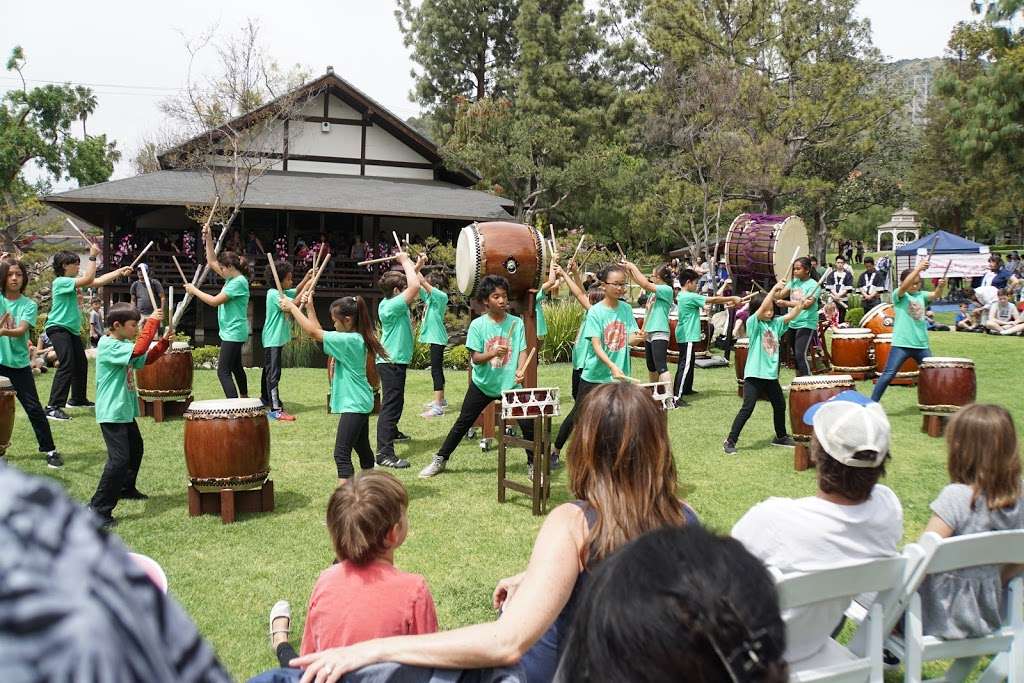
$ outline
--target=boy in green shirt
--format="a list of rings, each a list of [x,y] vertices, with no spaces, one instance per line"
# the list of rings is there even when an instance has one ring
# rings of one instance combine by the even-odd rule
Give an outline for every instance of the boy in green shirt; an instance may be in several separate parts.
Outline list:
[[[789,308],[798,308],[801,312],[793,321],[789,328],[794,329],[794,353],[796,365],[796,376],[804,376],[812,374],[807,354],[809,345],[818,326],[819,313],[818,300],[819,293],[818,283],[812,275],[811,258],[801,257],[794,262],[792,269],[792,278],[780,295],[779,305]],[[809,297],[814,299],[808,307],[802,307],[802,301]]]
[[[694,374],[697,344],[702,340],[701,313],[707,304],[726,304],[739,305],[741,298],[736,296],[704,296],[697,293],[698,283],[700,275],[692,269],[684,269],[679,275],[681,289],[677,298],[677,320],[676,335],[679,351],[678,366],[673,386],[673,392],[676,408],[688,405],[682,397],[688,395],[696,394],[692,387]]]
[[[100,248],[93,242],[89,250],[90,256],[84,272],[79,276],[80,259],[77,254],[66,251],[59,252],[53,256],[53,268],[56,276],[51,287],[51,307],[46,322],[45,330],[57,354],[59,364],[52,383],[46,414],[50,420],[66,421],[71,418],[64,412],[63,407],[91,407],[95,405],[87,399],[88,365],[81,336],[82,315],[78,300],[78,289],[91,286],[98,288],[132,272],[130,267],[116,269],[100,277],[95,276]]]
[[[502,392],[520,386],[525,376],[526,345],[524,324],[520,318],[507,313],[509,284],[505,278],[489,274],[481,282],[477,297],[486,307],[487,313],[474,319],[469,327],[466,345],[471,352],[472,376],[459,415],[433,460],[419,474],[419,478],[429,478],[438,475],[446,469],[448,458],[482,412],[493,401],[501,398]],[[525,440],[533,440],[533,420],[519,420]],[[529,477],[533,477],[533,453],[527,449]]]
[[[270,411],[268,415],[271,419],[290,422],[296,418],[284,410],[278,389],[282,373],[282,364],[283,348],[291,339],[291,327],[278,302],[281,298],[280,293],[276,288],[268,288],[266,299],[265,320],[261,338],[264,349],[264,362],[261,377],[261,401]],[[297,288],[292,289],[293,273],[292,263],[285,261],[279,261],[274,265],[286,297],[294,299],[303,291],[311,276],[312,271],[307,272]]]
[[[749,349],[745,370],[743,403],[732,424],[730,432],[723,444],[723,451],[728,454],[735,454],[740,433],[755,408],[759,396],[766,396],[772,405],[774,426],[776,437],[771,443],[776,446],[792,447],[796,444],[787,433],[785,415],[786,408],[782,390],[778,380],[780,351],[780,341],[784,332],[799,315],[812,307],[817,298],[805,297],[798,306],[794,307],[781,319],[776,316],[776,297],[780,295],[787,284],[781,281],[766,294],[758,294],[750,301],[750,310],[755,311],[748,319],[746,324],[749,343]]]
[[[444,324],[444,317],[447,310],[449,297],[440,287],[443,278],[437,274],[432,274],[428,277],[421,276],[420,271],[425,261],[418,261],[416,267],[421,286],[419,297],[424,303],[424,309],[419,328],[418,341],[423,344],[428,344],[430,349],[431,374],[433,385],[434,397],[420,416],[429,418],[443,415],[447,402],[444,395],[445,383],[443,368],[444,351],[448,343],[448,334]]]
[[[885,369],[873,389],[871,401],[879,402],[887,387],[901,366],[908,357],[913,358],[919,363],[925,358],[931,355],[928,338],[926,313],[928,302],[942,293],[946,280],[940,279],[934,292],[922,292],[920,274],[929,268],[929,260],[925,257],[913,269],[905,269],[900,276],[901,283],[892,296],[892,303],[895,313],[892,340],[892,345]]]
[[[138,414],[138,397],[133,371],[157,360],[166,350],[173,332],[170,326],[156,345],[150,350],[150,345],[157,333],[163,316],[159,308],[147,319],[141,334],[137,328],[141,317],[137,309],[126,303],[113,306],[107,316],[108,333],[101,338],[96,356],[96,415],[107,449],[107,461],[89,507],[101,518],[104,527],[109,528],[117,524],[111,513],[121,498],[144,499],[148,497],[138,491],[136,482],[143,455],[144,445],[135,418]]]
[[[397,469],[410,467],[408,461],[397,457],[394,448],[394,440],[408,440],[408,436],[399,431],[398,426],[404,407],[404,397],[407,369],[413,353],[413,338],[409,306],[414,302],[420,291],[420,284],[415,265],[403,251],[395,256],[405,273],[390,271],[381,276],[379,286],[385,297],[378,305],[378,319],[382,328],[381,342],[388,355],[387,359],[377,356],[376,362],[382,389],[381,408],[377,423],[377,451],[376,464]]]

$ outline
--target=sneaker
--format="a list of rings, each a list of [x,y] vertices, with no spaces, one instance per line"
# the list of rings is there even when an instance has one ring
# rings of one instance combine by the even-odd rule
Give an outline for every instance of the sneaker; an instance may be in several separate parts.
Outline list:
[[[439,455],[434,455],[434,456],[431,462],[419,472],[419,477],[424,479],[433,477],[443,472],[446,468],[447,460]]]
[[[436,402],[432,400],[425,403],[423,407],[428,408],[436,404]],[[447,408],[449,404],[446,399],[441,402],[440,407],[443,408]]]
[[[401,469],[408,468],[410,465],[408,461],[394,456],[384,456],[378,455],[376,459],[376,464],[380,466]]]
[[[400,431],[397,430],[393,439],[395,441],[406,441],[411,439],[411,437],[407,435]]]
[[[90,401],[86,400],[80,403],[68,400],[65,407],[70,408],[86,408],[95,407],[95,403]]]
[[[555,470],[561,468],[563,465],[558,453],[553,451],[550,455],[550,469]]]
[[[676,398],[674,401],[674,408],[680,408],[689,407],[689,403],[681,398]]]
[[[737,454],[737,449],[735,443],[727,439],[723,443],[723,449],[724,453],[729,454]]]
[[[46,410],[46,417],[51,420],[62,421],[67,421],[73,419],[68,415],[59,407],[51,407]]]
[[[288,422],[293,422],[297,419],[295,417],[289,414],[283,410],[274,410],[269,412],[268,415],[271,419]]]
[[[96,515],[100,522],[100,527],[104,530],[108,531],[117,525],[117,520],[109,515],[104,515],[97,512],[92,507],[87,508]]]
[[[682,395],[686,396],[693,395],[698,395],[699,393],[698,391],[694,390],[690,390],[682,393]]]
[[[442,416],[444,415],[444,409],[439,405],[435,403],[431,403],[429,408],[419,416],[426,418],[430,418]]]
[[[776,438],[771,441],[771,445],[781,447],[795,448],[795,442],[790,435],[785,436]]]
[[[54,469],[60,469],[64,467],[64,462],[58,451],[54,450],[47,453],[46,457],[47,467]]]
[[[126,491],[122,492],[119,498],[123,500],[148,500],[149,496],[143,493],[136,488]]]

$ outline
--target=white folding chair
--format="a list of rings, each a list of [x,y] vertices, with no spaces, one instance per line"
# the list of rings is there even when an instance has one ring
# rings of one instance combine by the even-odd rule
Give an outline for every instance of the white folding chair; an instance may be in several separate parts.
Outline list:
[[[858,594],[891,591],[903,580],[906,561],[903,556],[843,565],[819,571],[783,575],[775,573],[781,608],[785,610],[826,602],[842,600],[851,601]],[[880,605],[874,605],[868,610],[866,620],[862,627],[868,635],[868,645],[864,655],[857,655],[830,637],[820,652],[804,660],[790,663],[790,681],[797,683],[823,682],[836,683],[852,683],[879,682],[883,680],[882,644],[884,632],[882,628],[883,611]],[[805,636],[799,633],[797,625],[787,620],[787,641]]]

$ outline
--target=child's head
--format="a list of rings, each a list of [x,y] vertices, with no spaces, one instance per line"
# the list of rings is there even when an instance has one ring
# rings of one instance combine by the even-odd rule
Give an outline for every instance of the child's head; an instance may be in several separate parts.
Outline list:
[[[477,300],[485,305],[489,313],[497,314],[506,311],[508,306],[508,298],[509,284],[506,278],[496,275],[488,275],[483,278],[478,289]]]
[[[810,277],[812,268],[812,259],[805,257],[801,257],[796,259],[793,266],[793,275],[796,279],[805,280]]]
[[[811,457],[817,466],[819,490],[824,493],[838,495],[854,503],[866,502],[879,478],[885,475],[885,461],[889,459],[889,440],[891,429],[888,419],[881,405],[868,399],[856,391],[848,390],[829,400],[816,404],[806,411],[803,417],[804,423],[814,427],[811,442]]]
[[[598,284],[595,284],[588,288],[587,293],[588,299],[591,305],[595,305],[604,299],[604,290],[602,286]]]
[[[959,305],[959,310],[963,313],[967,313],[969,309],[968,304],[965,302],[961,302]]]
[[[916,277],[913,282],[906,287],[906,291],[911,292],[918,292],[921,287],[921,281],[920,277]],[[913,271],[910,267],[902,271],[900,275],[900,282],[902,283],[906,281]]]
[[[681,271],[678,275],[680,285],[683,289],[691,292],[696,290],[698,281],[700,276],[696,271],[686,268]]]
[[[71,277],[78,274],[80,263],[80,259],[78,255],[68,251],[61,251],[54,254],[52,262],[55,276],[60,277]]]
[[[627,273],[624,267],[618,264],[612,264],[603,268],[597,275],[598,280],[604,285],[605,299],[618,300],[625,296],[628,279]]]
[[[20,261],[12,259],[8,259],[0,262],[0,283],[3,283],[5,291],[23,293],[27,284],[28,278],[27,273],[23,265]]]
[[[218,256],[218,261],[223,267],[234,270],[245,277],[249,277],[249,265],[247,259],[243,256],[231,250],[224,250]]]
[[[99,298],[93,298],[90,303],[91,306],[93,310],[99,310],[101,306],[102,302]]]
[[[657,283],[671,285],[674,278],[674,272],[671,263],[664,263],[654,269],[653,273],[652,273]]]
[[[328,530],[338,559],[360,565],[365,565],[378,559],[401,545],[406,538],[408,527],[406,512],[408,505],[408,497],[404,486],[391,474],[377,470],[363,470],[336,489],[329,500],[326,516]]]
[[[407,279],[404,272],[391,270],[382,275],[379,281],[379,287],[382,292],[387,298],[391,298],[406,289],[407,285]]]
[[[999,303],[1003,304],[1007,304],[1009,300],[1009,291],[1004,288],[998,291],[998,299]]]
[[[110,335],[115,338],[121,340],[134,339],[138,333],[138,324],[142,316],[137,309],[129,304],[115,304],[111,308],[106,317],[107,328]]]
[[[288,261],[282,260],[275,263],[275,268],[283,288],[289,289],[293,283],[293,265]]]
[[[1013,419],[1007,410],[1000,406],[987,404],[971,404],[960,409],[950,420],[946,430],[948,456],[947,465],[951,482],[971,486],[976,496],[983,496],[990,509],[1013,507],[1021,495],[1021,465],[1016,432]]]

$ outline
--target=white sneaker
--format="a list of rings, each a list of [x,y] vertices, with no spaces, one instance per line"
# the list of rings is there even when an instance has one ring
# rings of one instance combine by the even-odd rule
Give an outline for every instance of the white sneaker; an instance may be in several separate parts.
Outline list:
[[[430,478],[443,472],[446,468],[447,460],[439,455],[435,455],[430,463],[419,472],[419,478]]]
[[[442,416],[444,415],[444,409],[439,404],[435,403],[431,403],[426,411],[419,416],[426,418],[430,418]]]

